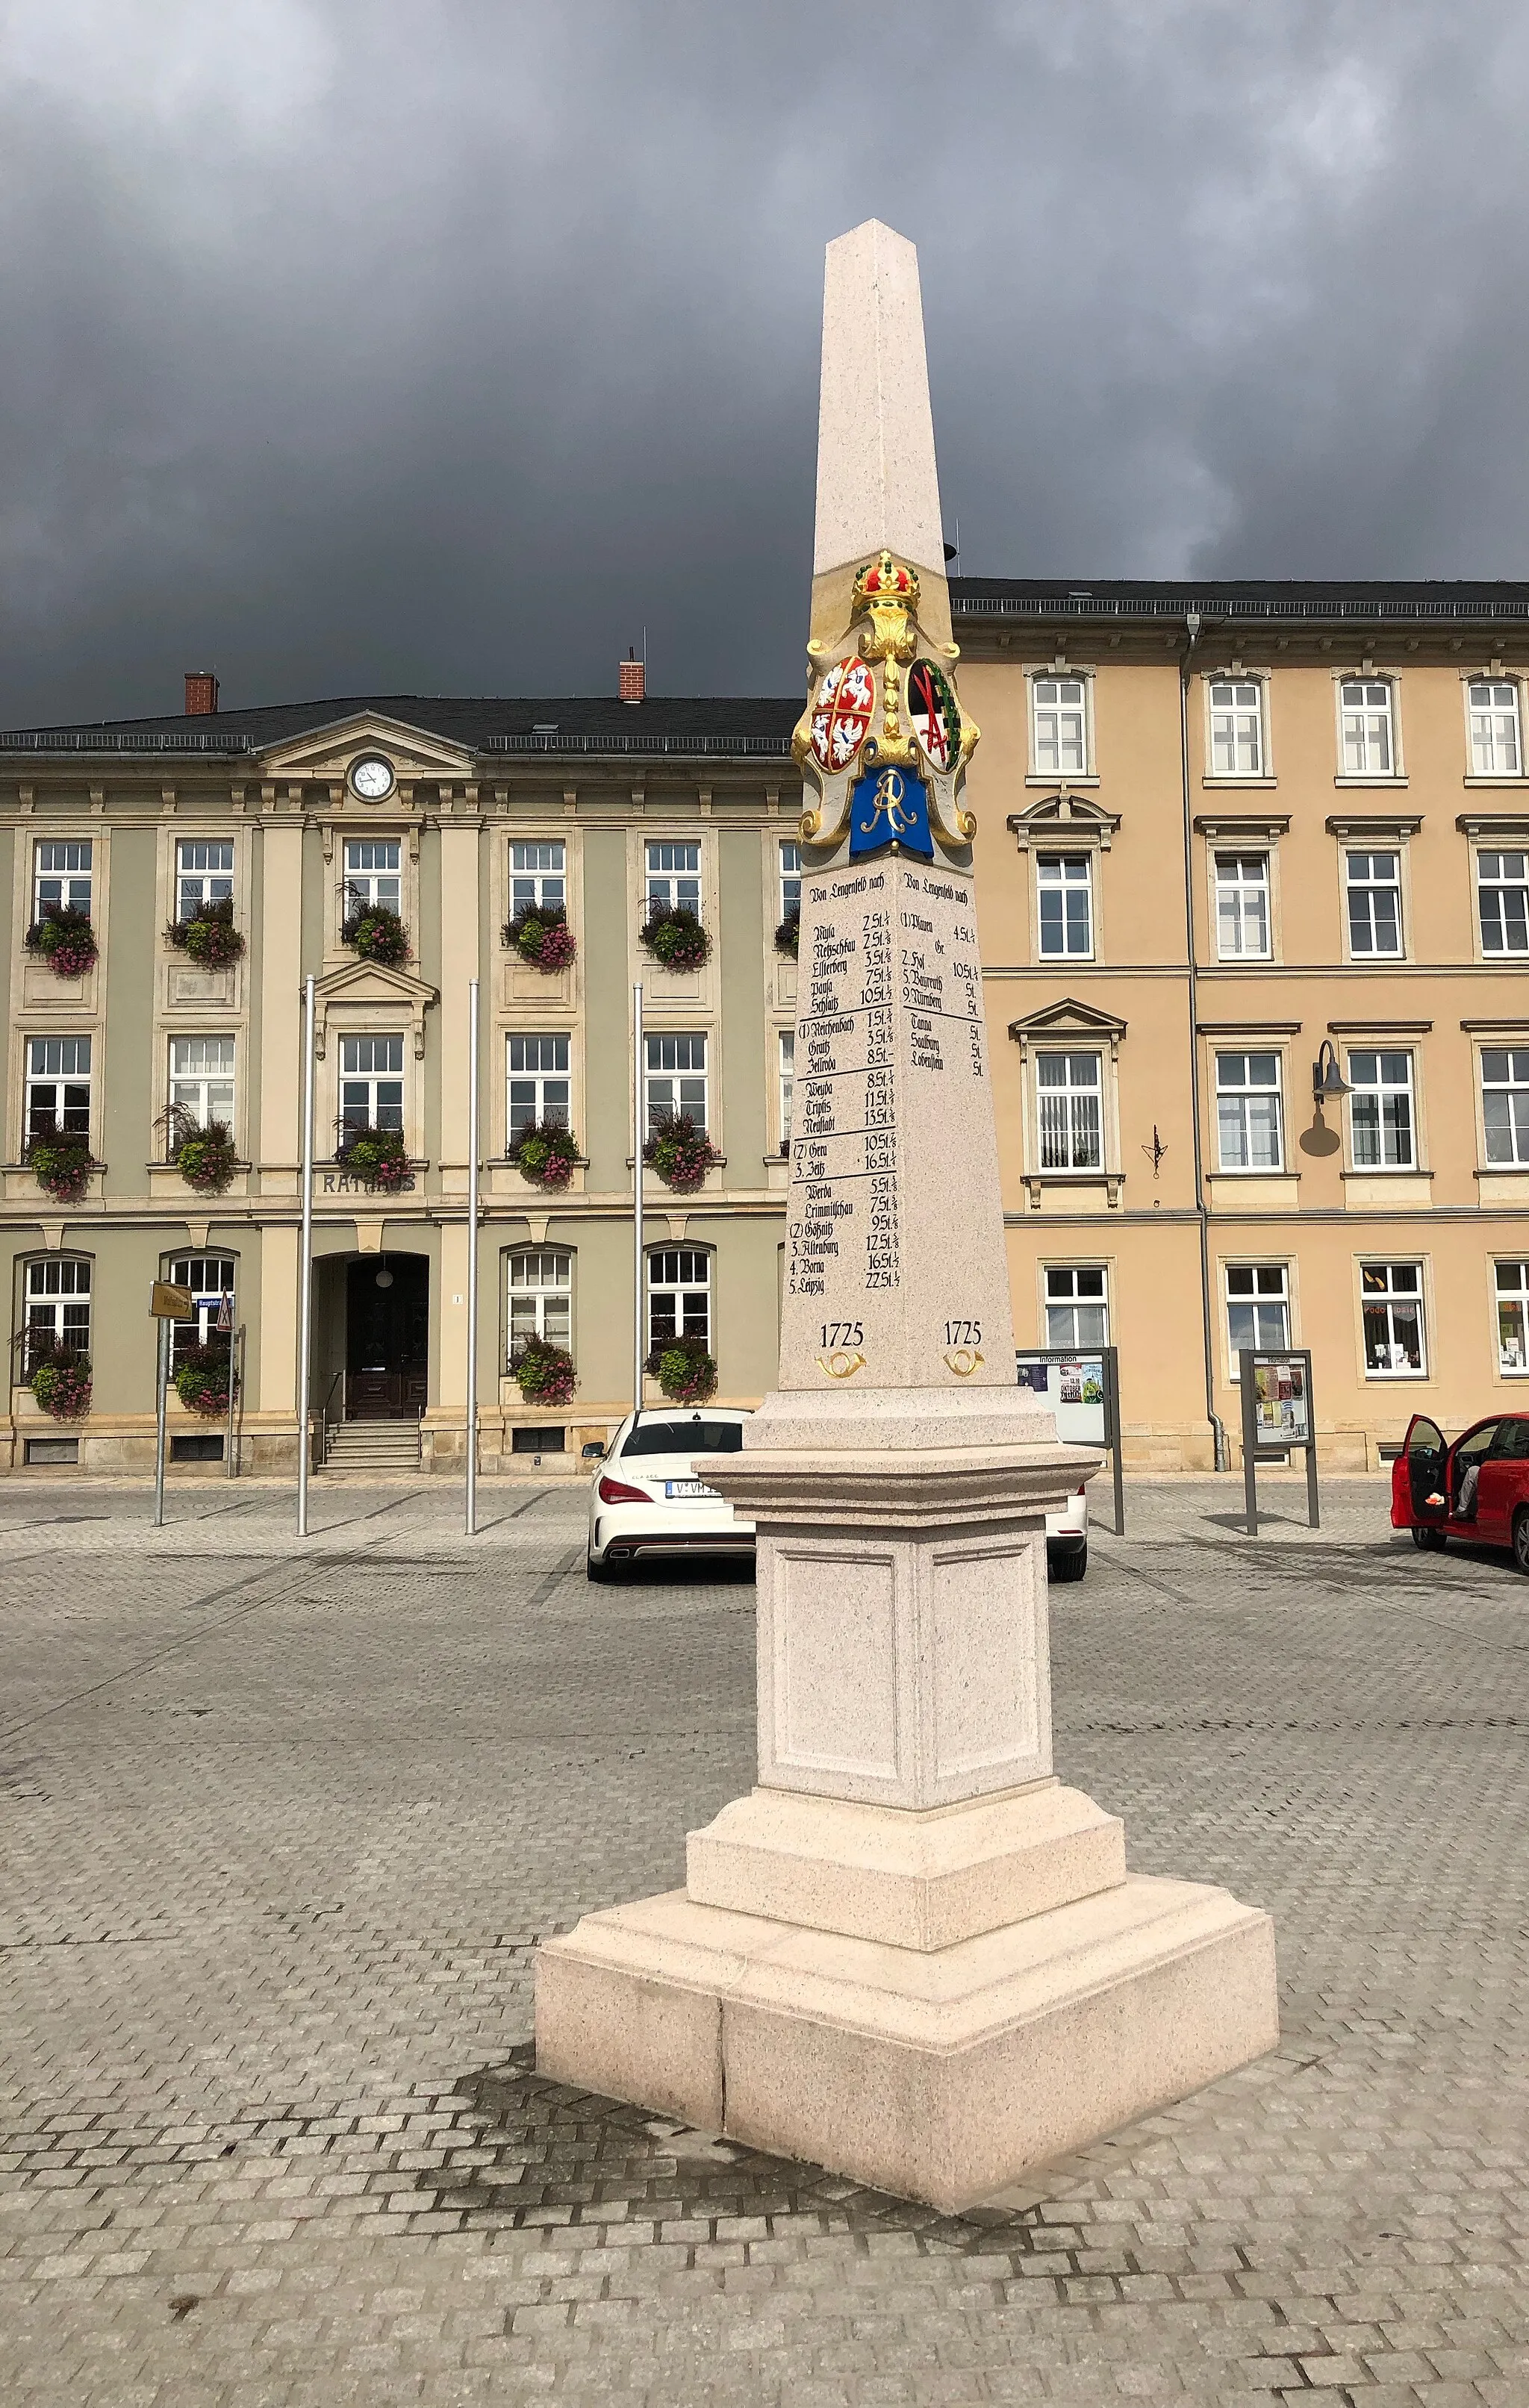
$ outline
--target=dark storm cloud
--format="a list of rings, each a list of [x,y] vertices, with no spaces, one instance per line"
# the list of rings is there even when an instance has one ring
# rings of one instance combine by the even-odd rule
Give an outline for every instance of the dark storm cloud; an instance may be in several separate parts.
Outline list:
[[[615,656],[646,629],[659,691],[793,690],[809,566],[821,246],[864,215],[880,213],[919,243],[945,512],[972,573],[1508,576],[1529,573],[1522,254],[1529,167],[1521,124],[1529,14],[1512,0],[1014,5],[521,5],[498,0],[3,0],[0,29],[0,724],[175,708],[181,668],[215,662],[231,700],[357,691],[611,691]]]

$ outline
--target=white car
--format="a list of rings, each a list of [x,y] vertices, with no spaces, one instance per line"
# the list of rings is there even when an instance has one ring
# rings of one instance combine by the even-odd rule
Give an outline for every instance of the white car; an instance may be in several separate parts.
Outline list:
[[[622,1578],[642,1556],[713,1555],[753,1557],[755,1548],[754,1524],[741,1519],[728,1502],[696,1475],[696,1457],[740,1451],[748,1412],[737,1410],[669,1406],[647,1409],[623,1422],[591,1483],[586,1573],[592,1583]]]
[[[1086,1487],[1080,1484],[1061,1509],[1046,1515],[1047,1570],[1051,1580],[1059,1582],[1079,1581],[1086,1575],[1088,1556],[1089,1508]]]

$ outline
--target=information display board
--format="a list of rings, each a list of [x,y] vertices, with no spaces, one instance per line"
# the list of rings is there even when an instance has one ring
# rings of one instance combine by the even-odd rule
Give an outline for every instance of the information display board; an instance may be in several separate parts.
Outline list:
[[[1017,1382],[1043,1400],[1055,1416],[1058,1437],[1062,1442],[1105,1449],[1110,1453],[1116,1534],[1123,1531],[1123,1476],[1118,1426],[1118,1350],[1112,1347],[1091,1349],[1017,1349]]]
[[[1300,1448],[1305,1454],[1309,1527],[1320,1527],[1315,1419],[1310,1350],[1243,1350],[1240,1359],[1243,1455],[1248,1535],[1257,1536],[1259,1525],[1256,1481],[1257,1462],[1285,1459],[1291,1449]]]

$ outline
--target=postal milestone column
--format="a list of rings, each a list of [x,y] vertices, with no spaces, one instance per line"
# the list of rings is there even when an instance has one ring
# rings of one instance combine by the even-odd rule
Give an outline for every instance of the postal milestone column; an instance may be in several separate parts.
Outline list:
[[[1262,2054],[1277,2037],[1272,1927],[1219,1889],[1128,1873],[1121,1823],[1053,1774],[1044,1516],[1099,1460],[1058,1443],[1051,1419],[1017,1383],[973,893],[974,823],[960,797],[976,735],[957,696],[916,252],[873,221],[828,246],[808,703],[794,739],[806,787],[797,1065],[778,1384],[746,1426],[743,1451],[700,1467],[757,1529],[758,1784],[687,1839],[685,1888],[589,1915],[537,1957],[537,2063],[554,2076],[950,2209],[980,2200],[1019,2174]]]

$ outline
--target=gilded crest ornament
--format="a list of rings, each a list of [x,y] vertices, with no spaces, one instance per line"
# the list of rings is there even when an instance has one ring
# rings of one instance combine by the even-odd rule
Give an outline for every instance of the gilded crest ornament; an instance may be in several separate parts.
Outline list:
[[[793,752],[817,796],[802,813],[801,840],[827,851],[848,839],[851,857],[893,848],[931,861],[937,845],[948,853],[964,853],[975,835],[975,819],[960,806],[959,794],[979,731],[960,711],[952,674],[959,648],[931,642],[919,624],[920,585],[917,571],[885,550],[859,569],[853,583],[849,625],[836,641],[813,640],[808,650],[816,687],[793,737]]]

